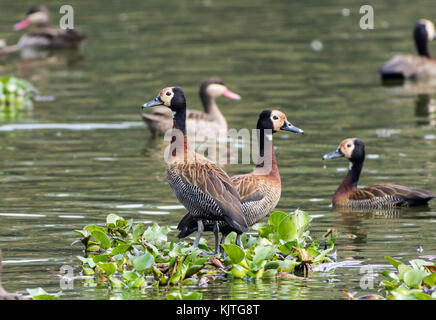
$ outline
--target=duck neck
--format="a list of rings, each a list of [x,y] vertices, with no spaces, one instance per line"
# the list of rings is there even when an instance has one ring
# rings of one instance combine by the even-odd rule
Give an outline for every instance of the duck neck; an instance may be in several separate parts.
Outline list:
[[[432,58],[432,56],[428,48],[428,38],[427,32],[421,28],[416,28],[414,32],[414,38],[416,49],[419,55],[424,57],[431,58]]]
[[[253,173],[267,176],[279,182],[280,184],[280,175],[278,169],[277,162],[274,149],[273,140],[273,134],[271,130],[259,129],[259,158]]]
[[[201,98],[203,106],[204,109],[206,113],[211,115],[213,117],[219,121],[224,122],[225,122],[225,118],[224,117],[220,111],[216,102],[216,98],[204,92],[202,93],[201,94]]]
[[[363,165],[363,159],[362,161],[358,161],[350,162],[350,165],[349,170],[347,175],[335,193],[333,202],[342,196],[345,196],[357,189],[357,185],[361,172]]]
[[[187,154],[187,150],[189,149],[188,141],[186,133],[186,108],[180,109],[182,110],[173,111],[173,128],[171,142],[169,157],[182,157],[186,158]]]

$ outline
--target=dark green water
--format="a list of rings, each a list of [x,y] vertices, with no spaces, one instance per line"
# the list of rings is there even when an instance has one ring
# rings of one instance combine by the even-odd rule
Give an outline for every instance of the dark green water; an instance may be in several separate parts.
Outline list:
[[[35,101],[33,110],[14,120],[0,120],[0,245],[4,257],[3,284],[8,291],[25,292],[26,288],[42,287],[49,292],[59,292],[59,278],[54,274],[64,265],[72,265],[77,276],[79,271],[76,255],[82,255],[81,245],[70,245],[78,237],[71,231],[87,224],[103,224],[109,212],[144,222],[175,226],[185,212],[173,195],[166,181],[162,156],[162,139],[153,139],[139,118],[140,104],[153,98],[162,87],[177,85],[184,87],[189,108],[200,108],[198,85],[208,76],[220,76],[229,88],[242,96],[241,102],[219,99],[218,103],[231,128],[253,128],[260,110],[274,108],[284,111],[291,122],[305,130],[306,136],[276,134],[275,142],[283,189],[278,210],[304,209],[314,217],[311,227],[313,237],[319,237],[329,228],[338,229],[337,260],[358,263],[324,272],[315,272],[310,279],[254,282],[224,281],[205,288],[188,288],[204,292],[205,299],[343,299],[342,289],[363,294],[376,292],[360,288],[361,266],[372,265],[375,273],[387,268],[383,257],[389,255],[406,260],[436,253],[436,201],[423,208],[403,210],[395,214],[351,214],[332,211],[330,201],[348,166],[344,159],[322,162],[322,155],[335,149],[342,139],[357,136],[366,142],[367,158],[359,186],[381,182],[396,182],[436,191],[436,140],[435,87],[410,84],[398,87],[383,87],[376,70],[396,53],[415,53],[411,37],[413,24],[422,16],[434,20],[434,1],[374,1],[375,30],[359,29],[359,1],[195,0],[145,1],[72,1],[76,27],[87,34],[82,50],[75,54],[57,54],[41,60],[21,60],[17,54],[0,61],[0,74],[12,74],[32,81],[43,96],[54,96],[54,101]],[[31,1],[1,3],[0,37],[13,44],[19,37],[11,28],[32,5]],[[75,299],[116,298],[124,294],[91,287],[76,279],[73,290],[65,290],[62,297]],[[166,293],[151,289],[129,297],[164,298]],[[251,165],[238,165],[225,168],[231,175],[251,171]],[[46,1],[53,13],[53,19],[58,18],[58,1]],[[315,40],[322,43],[322,50],[314,50]],[[53,124],[55,128],[37,127],[42,124]],[[417,253],[418,245],[425,250]]]

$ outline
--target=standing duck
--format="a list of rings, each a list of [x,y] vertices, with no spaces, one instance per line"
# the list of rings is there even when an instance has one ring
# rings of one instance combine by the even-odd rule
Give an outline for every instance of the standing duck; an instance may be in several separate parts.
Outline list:
[[[259,161],[251,173],[233,176],[231,180],[236,187],[242,199],[242,207],[244,215],[248,225],[251,226],[257,223],[272,211],[276,206],[280,198],[281,192],[281,181],[273,145],[272,138],[273,133],[282,130],[304,134],[304,131],[292,125],[287,119],[285,114],[277,110],[265,110],[260,113],[257,125],[259,144]],[[185,237],[197,230],[197,226],[190,212],[188,212],[178,224],[179,233],[178,237],[181,238]],[[219,227],[223,235],[222,242],[228,233],[235,230],[230,226],[224,222],[220,222]],[[213,231],[213,222],[208,221],[205,225],[205,231]],[[240,232],[237,232],[237,244],[240,245]]]
[[[186,111],[186,119],[188,131],[212,131],[217,132],[221,130],[226,131],[227,129],[227,123],[224,117],[220,111],[216,103],[216,98],[222,96],[235,100],[240,100],[240,96],[227,88],[221,79],[217,78],[207,78],[200,86],[199,94],[203,105],[204,111],[195,110],[191,109]],[[156,108],[151,114],[141,113],[141,116],[148,126],[151,132],[155,135],[163,135],[172,128],[173,123],[170,109],[161,107],[163,108]]]
[[[436,77],[436,61],[432,56],[428,48],[428,42],[435,39],[435,27],[433,23],[426,19],[420,19],[416,25],[413,34],[414,40],[418,55],[397,55],[386,63],[380,70],[382,80],[393,80],[416,79],[422,79]]]
[[[239,232],[248,232],[248,226],[243,214],[241,200],[238,192],[228,176],[222,169],[191,149],[189,145],[186,130],[186,102],[183,90],[179,87],[169,87],[163,89],[155,99],[143,105],[142,108],[148,108],[162,105],[169,108],[173,115],[173,125],[172,138],[166,164],[166,171],[167,181],[178,199],[192,215],[197,224],[197,236],[193,245],[197,247],[204,228],[203,220],[214,221],[214,236],[218,237],[219,228],[218,221],[224,221]],[[218,246],[216,246],[216,252],[218,252]]]
[[[362,140],[355,138],[349,138],[342,141],[336,150],[323,156],[322,160],[344,157],[350,161],[350,165],[348,173],[344,180],[335,192],[332,202],[333,206],[353,208],[357,209],[374,208],[372,209],[399,207],[419,205],[425,205],[427,202],[436,197],[433,193],[426,190],[412,188],[400,184],[392,183],[386,183],[378,184],[357,189],[357,185],[365,157],[365,146]]]
[[[74,29],[66,29],[56,28],[51,25],[50,14],[46,7],[36,7],[29,10],[26,14],[26,18],[22,21],[14,25],[14,30],[21,30],[33,24],[35,27],[31,32],[21,37],[18,43],[19,48],[50,49],[54,49],[77,48],[85,36],[76,30]]]

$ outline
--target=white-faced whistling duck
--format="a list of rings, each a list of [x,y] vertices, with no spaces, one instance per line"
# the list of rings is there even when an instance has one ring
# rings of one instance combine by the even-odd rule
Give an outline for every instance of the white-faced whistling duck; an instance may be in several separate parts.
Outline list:
[[[357,185],[365,157],[365,146],[362,140],[355,138],[349,138],[342,141],[336,150],[323,156],[323,160],[344,157],[350,161],[350,167],[347,175],[334,194],[332,202],[333,206],[359,209],[370,208],[385,208],[409,206],[420,205],[425,205],[427,202],[436,197],[433,193],[426,190],[412,188],[400,184],[392,183],[386,183],[378,184],[357,189]]]
[[[399,55],[394,57],[390,60],[379,70],[381,75],[382,80],[393,80],[416,79],[423,79],[436,77],[436,61],[430,53],[428,46],[428,42],[435,39],[435,27],[433,23],[426,19],[420,19],[416,25],[413,34],[414,40],[418,55]]]
[[[34,24],[35,28],[31,32],[21,37],[18,43],[19,48],[51,49],[77,48],[85,37],[85,36],[76,30],[68,28],[64,29],[53,27],[50,20],[50,13],[46,7],[36,7],[30,9],[26,14],[26,18],[22,21],[14,25],[14,30],[20,30]]]
[[[257,123],[257,127],[259,134],[259,154],[261,158],[253,171],[247,174],[233,176],[231,179],[238,191],[242,199],[242,206],[244,215],[248,225],[251,226],[258,222],[271,212],[276,206],[280,198],[281,192],[281,181],[273,145],[272,140],[272,134],[280,130],[284,130],[296,133],[304,134],[304,131],[292,125],[287,119],[285,114],[277,110],[266,110],[261,112]],[[178,237],[181,238],[185,237],[197,230],[197,225],[189,211],[178,224],[179,233]],[[230,226],[224,222],[220,222],[219,229],[223,235],[222,242],[227,234],[235,230]],[[264,170],[265,163],[261,159],[266,159],[263,157],[271,157],[271,165],[268,171]],[[213,231],[213,222],[205,222],[205,231]],[[237,232],[237,244],[241,246],[240,239],[240,232]]]
[[[153,100],[143,105],[142,108],[146,108],[163,105],[171,109],[173,116],[173,134],[166,164],[166,171],[167,181],[178,199],[192,215],[197,224],[197,236],[194,242],[194,247],[197,247],[204,228],[203,221],[211,219],[214,223],[214,229],[215,237],[218,238],[219,228],[218,221],[224,221],[239,232],[247,232],[249,228],[243,214],[241,200],[238,192],[228,176],[222,169],[191,149],[188,143],[186,128],[186,102],[183,90],[179,87],[168,87],[161,90],[160,94]],[[218,252],[218,246],[216,246],[216,252]]]
[[[188,109],[186,113],[186,119],[188,131],[192,130],[201,131],[203,130],[217,132],[221,130],[226,131],[227,129],[227,122],[217,106],[216,98],[222,96],[230,99],[237,100],[241,99],[239,95],[229,90],[219,78],[207,78],[200,86],[199,94],[203,105],[204,111]],[[170,109],[161,107],[163,108],[155,108],[150,114],[141,113],[141,116],[147,124],[150,131],[155,135],[164,135],[167,131],[171,129],[173,124],[172,117]]]

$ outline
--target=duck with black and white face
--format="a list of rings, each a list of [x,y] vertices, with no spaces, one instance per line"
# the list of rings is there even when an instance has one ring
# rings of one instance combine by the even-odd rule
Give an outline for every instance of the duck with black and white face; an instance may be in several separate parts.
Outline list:
[[[173,125],[172,138],[166,164],[166,174],[168,183],[179,201],[192,215],[197,224],[197,236],[194,242],[194,247],[198,247],[199,241],[204,229],[204,221],[213,221],[215,237],[218,238],[219,228],[219,221],[224,221],[237,231],[242,233],[248,231],[248,226],[243,213],[241,199],[237,190],[227,174],[218,166],[191,149],[188,140],[186,126],[186,100],[183,90],[179,87],[168,87],[163,89],[157,97],[142,106],[144,108],[159,106],[166,106],[172,111]],[[214,251],[218,252],[218,242]]]
[[[423,205],[427,204],[430,200],[436,197],[436,195],[429,191],[421,189],[413,188],[401,184],[393,183],[383,183],[369,186],[362,188],[358,188],[357,184],[363,167],[363,163],[365,159],[365,145],[363,141],[357,138],[349,138],[342,141],[336,150],[323,156],[323,160],[339,158],[345,158],[349,160],[350,164],[348,174],[338,188],[333,196],[332,203],[333,207],[344,207],[360,209],[371,208],[386,208],[410,206]]]

